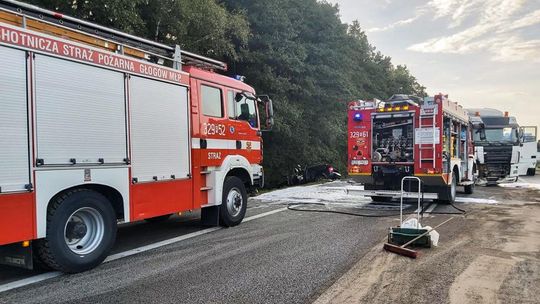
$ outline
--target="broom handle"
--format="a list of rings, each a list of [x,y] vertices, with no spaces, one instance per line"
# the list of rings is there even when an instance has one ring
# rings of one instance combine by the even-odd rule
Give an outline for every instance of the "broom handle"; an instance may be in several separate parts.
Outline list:
[[[406,243],[399,247],[404,248],[409,245],[415,241],[428,234],[435,229],[439,227],[453,219],[455,218],[453,217],[450,218],[434,227],[418,236]]]

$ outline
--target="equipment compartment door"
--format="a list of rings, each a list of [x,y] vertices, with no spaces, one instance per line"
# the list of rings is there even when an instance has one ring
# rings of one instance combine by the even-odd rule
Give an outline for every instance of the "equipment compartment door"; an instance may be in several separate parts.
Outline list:
[[[127,156],[126,121],[124,74],[91,66],[41,55],[36,55],[35,62],[35,88],[37,132],[37,158],[43,160],[43,165],[104,164],[123,164]]]
[[[27,87],[26,54],[24,51],[16,50],[5,47],[0,47],[0,131],[0,193],[25,190],[25,186],[30,183],[29,159]]]
[[[158,81],[132,76],[129,81],[130,93],[132,165],[132,176],[136,182],[143,182],[182,179],[188,178],[190,173],[190,159],[188,105],[187,88],[180,86]]]

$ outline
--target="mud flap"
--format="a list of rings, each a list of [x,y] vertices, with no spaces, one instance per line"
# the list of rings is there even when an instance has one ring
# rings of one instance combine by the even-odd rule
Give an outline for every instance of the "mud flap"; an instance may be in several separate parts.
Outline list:
[[[32,270],[34,265],[33,266],[32,250],[32,246],[24,247],[20,243],[10,244],[11,245],[0,246],[0,264],[18,267]]]
[[[219,218],[220,206],[209,206],[211,207],[206,207],[201,209],[201,224],[205,226],[216,227],[214,226],[219,226]]]

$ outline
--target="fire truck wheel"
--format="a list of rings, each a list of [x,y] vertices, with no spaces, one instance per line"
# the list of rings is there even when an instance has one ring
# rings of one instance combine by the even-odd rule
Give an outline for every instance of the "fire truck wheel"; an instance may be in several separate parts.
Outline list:
[[[434,200],[434,202],[443,204],[454,203],[455,201],[457,189],[457,175],[454,171],[452,174],[452,181],[450,185],[445,187],[439,191],[439,199]]]
[[[151,223],[160,223],[165,221],[169,219],[172,215],[173,214],[166,214],[168,215],[157,216],[159,217],[148,218],[144,220],[148,222]]]
[[[473,184],[465,186],[464,185],[464,190],[465,194],[473,194],[475,185],[474,186],[474,182]]]
[[[452,172],[452,181],[449,190],[449,203],[454,203],[456,198],[457,190],[457,181],[458,175],[454,172]]]
[[[536,168],[529,168],[527,171],[527,175],[530,176],[535,176],[536,172]]]
[[[245,215],[247,207],[247,194],[244,183],[238,178],[234,176],[226,177],[224,184],[223,191],[222,204],[220,208],[220,225],[227,227],[235,226],[241,223]]]
[[[38,253],[40,258],[45,264],[53,269],[69,273],[78,273],[96,267],[107,257],[115,241],[117,229],[117,222],[114,210],[108,200],[102,194],[86,189],[77,189],[65,193],[54,200],[48,210],[46,238],[38,242]]]
[[[452,177],[451,175],[452,180],[450,185],[446,188],[446,191],[442,194],[446,197],[443,199],[438,201],[442,203],[454,203],[455,201],[457,190],[457,174],[454,172],[452,172]]]

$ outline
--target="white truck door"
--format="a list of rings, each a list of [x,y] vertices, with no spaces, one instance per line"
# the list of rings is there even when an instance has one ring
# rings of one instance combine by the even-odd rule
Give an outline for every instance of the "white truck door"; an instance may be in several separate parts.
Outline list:
[[[520,166],[519,175],[526,175],[531,170],[535,170],[537,165],[538,158],[537,143],[537,126],[524,126],[520,128],[522,136],[522,145],[520,151],[520,161],[519,159]]]

